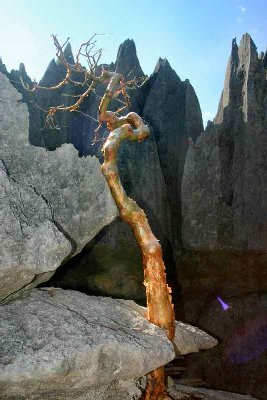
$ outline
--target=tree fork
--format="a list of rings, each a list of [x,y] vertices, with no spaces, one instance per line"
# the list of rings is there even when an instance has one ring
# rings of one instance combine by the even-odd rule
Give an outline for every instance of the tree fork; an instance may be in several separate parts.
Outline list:
[[[114,200],[118,208],[121,218],[130,225],[139,246],[142,256],[144,272],[144,284],[146,289],[146,293],[148,313],[147,317],[149,321],[164,329],[168,338],[173,341],[175,330],[175,324],[174,309],[171,297],[171,291],[166,282],[166,276],[161,247],[158,241],[152,232],[144,211],[132,199],[128,197],[123,188],[119,176],[117,164],[117,155],[120,144],[124,140],[137,141],[141,142],[148,137],[150,133],[149,129],[144,123],[138,114],[131,112],[123,117],[117,117],[115,113],[107,110],[110,102],[115,96],[118,84],[124,90],[123,76],[117,73],[110,73],[110,80],[106,91],[99,105],[99,122],[106,122],[110,133],[104,145],[102,150],[104,157],[104,161],[101,168],[102,172],[106,179]],[[171,399],[165,394],[164,371],[164,367],[161,367],[148,374],[147,386],[141,400],[156,400]]]

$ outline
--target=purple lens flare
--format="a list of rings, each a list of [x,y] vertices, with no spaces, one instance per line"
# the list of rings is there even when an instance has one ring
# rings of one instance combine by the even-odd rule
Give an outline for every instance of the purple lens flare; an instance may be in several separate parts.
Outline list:
[[[220,303],[224,311],[226,311],[229,307],[229,305],[224,302],[221,298],[222,297],[217,296],[217,299]]]

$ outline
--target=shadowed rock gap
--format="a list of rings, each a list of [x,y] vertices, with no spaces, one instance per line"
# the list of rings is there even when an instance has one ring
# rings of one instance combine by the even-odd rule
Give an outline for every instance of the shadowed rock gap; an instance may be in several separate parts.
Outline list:
[[[71,258],[59,268],[50,280],[40,286],[49,286],[60,287],[64,289],[71,289],[80,291],[89,295],[109,296],[115,298],[133,299],[138,303],[145,306],[145,289],[143,284],[142,259],[138,247],[135,243],[125,240],[125,232],[127,232],[127,236],[131,237],[132,233],[128,226],[121,221],[115,221],[107,227],[103,229],[96,236],[79,254]],[[176,273],[173,275],[174,262],[172,258],[172,253],[166,254],[166,256],[164,251],[163,256],[167,272],[167,279],[172,289],[174,307],[175,305],[176,318],[182,319],[183,315],[183,305],[181,302],[181,293],[177,281]],[[118,236],[112,234],[119,231]]]

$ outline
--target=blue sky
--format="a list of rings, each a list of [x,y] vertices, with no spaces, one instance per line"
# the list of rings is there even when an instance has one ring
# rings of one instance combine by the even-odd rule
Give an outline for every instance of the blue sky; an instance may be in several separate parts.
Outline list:
[[[20,62],[24,62],[29,75],[37,80],[41,78],[49,61],[55,56],[51,36],[52,32],[64,41],[69,35],[74,52],[82,41],[87,40],[93,33],[103,33],[98,40],[99,46],[105,49],[102,60],[104,62],[115,61],[118,45],[128,38],[134,39],[142,68],[146,74],[152,73],[159,57],[166,57],[182,80],[188,78],[194,87],[200,102],[204,120],[212,119],[216,113],[224,79],[225,70],[231,47],[231,39],[236,36],[238,43],[242,34],[246,32],[250,33],[259,51],[265,51],[267,42],[267,0],[160,0],[137,0],[133,1],[117,0],[110,1],[100,0],[8,0],[0,0],[1,25],[0,30],[0,55],[8,69],[17,68]]]

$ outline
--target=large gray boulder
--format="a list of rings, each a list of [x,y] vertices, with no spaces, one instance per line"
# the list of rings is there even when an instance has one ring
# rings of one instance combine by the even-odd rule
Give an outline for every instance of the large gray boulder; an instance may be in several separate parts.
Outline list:
[[[29,297],[22,298],[2,306],[1,311],[2,316],[1,329],[0,392],[4,399],[14,398],[19,399],[28,398],[57,398],[57,392],[63,397],[73,393],[78,393],[99,385],[107,385],[115,380],[125,380],[143,376],[150,371],[161,366],[175,358],[175,352],[172,344],[167,338],[163,330],[152,324],[131,307],[122,302],[108,298],[96,297],[91,297],[78,292],[52,288],[33,289]]]
[[[216,118],[200,136],[195,144],[192,142],[186,158],[182,186],[183,241],[185,246],[194,249],[201,250],[212,249],[262,251],[267,251],[267,227],[266,223],[267,207],[267,137],[266,133],[267,127],[266,100],[267,102],[266,57],[258,56],[256,47],[249,35],[245,34],[241,40],[240,46],[233,40],[231,56],[228,63],[223,91]]]
[[[49,278],[63,261],[81,251],[84,246],[106,225],[116,217],[117,211],[105,181],[101,174],[99,161],[95,157],[79,158],[78,153],[71,145],[65,145],[53,152],[49,152],[44,149],[31,146],[28,140],[29,124],[27,106],[21,102],[21,96],[4,75],[0,72],[0,178],[1,182],[0,205],[0,215],[1,219],[0,230],[0,300],[6,300],[13,296],[22,289],[28,289]]]

